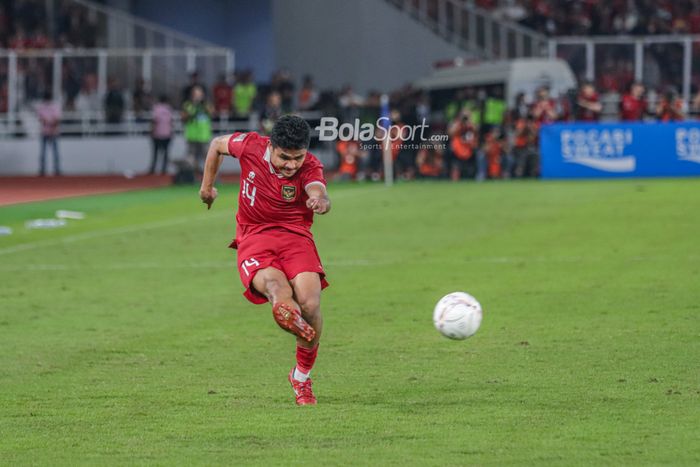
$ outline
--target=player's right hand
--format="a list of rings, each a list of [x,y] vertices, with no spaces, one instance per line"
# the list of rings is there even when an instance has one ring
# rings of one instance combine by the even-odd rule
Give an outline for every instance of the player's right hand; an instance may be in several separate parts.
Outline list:
[[[214,201],[218,195],[218,190],[214,187],[209,188],[200,188],[200,198],[203,203],[207,204],[207,209],[209,210]]]

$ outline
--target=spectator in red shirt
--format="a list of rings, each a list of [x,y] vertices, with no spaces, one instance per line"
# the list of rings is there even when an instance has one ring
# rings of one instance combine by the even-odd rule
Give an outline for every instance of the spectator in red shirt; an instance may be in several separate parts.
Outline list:
[[[587,82],[582,85],[579,92],[576,103],[576,118],[578,121],[589,122],[595,122],[599,120],[602,109],[602,105],[599,101],[599,97],[592,83]]]
[[[558,114],[556,110],[556,102],[550,97],[549,88],[547,87],[541,87],[537,92],[537,96],[536,100],[533,104],[531,113],[536,122],[540,124],[545,123],[552,123],[558,119]]]
[[[683,101],[673,89],[663,94],[657,105],[656,114],[658,119],[663,122],[676,121],[684,120],[685,116],[683,109]]]
[[[213,87],[212,92],[215,110],[219,117],[228,116],[231,112],[233,92],[233,88],[227,81],[225,74],[220,74],[218,80]]]
[[[628,92],[624,94],[620,103],[620,114],[619,116],[622,121],[641,121],[647,111],[647,102],[644,96],[645,89],[642,83],[638,82],[633,82],[630,86]]]

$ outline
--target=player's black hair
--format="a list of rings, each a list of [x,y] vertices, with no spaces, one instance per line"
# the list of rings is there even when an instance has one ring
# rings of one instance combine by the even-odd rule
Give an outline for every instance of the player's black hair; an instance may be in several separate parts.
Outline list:
[[[270,136],[270,140],[273,146],[285,149],[308,149],[310,142],[310,127],[304,119],[295,115],[284,115],[277,120],[272,129]]]

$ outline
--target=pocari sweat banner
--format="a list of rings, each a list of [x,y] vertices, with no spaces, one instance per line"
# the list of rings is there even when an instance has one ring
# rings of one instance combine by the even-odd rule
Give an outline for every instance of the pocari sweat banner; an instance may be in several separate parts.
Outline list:
[[[541,170],[542,178],[596,178],[700,176],[700,122],[690,121],[677,123],[631,123],[559,124],[543,125],[540,131]]]

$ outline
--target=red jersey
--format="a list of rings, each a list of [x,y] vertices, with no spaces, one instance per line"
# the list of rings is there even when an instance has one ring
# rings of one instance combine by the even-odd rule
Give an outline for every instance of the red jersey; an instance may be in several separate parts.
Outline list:
[[[229,112],[231,108],[233,91],[231,86],[226,83],[221,83],[214,86],[213,93],[214,105],[217,112]]]
[[[323,165],[308,151],[304,163],[292,177],[287,178],[276,172],[270,161],[270,152],[267,145],[269,138],[253,132],[248,133],[233,133],[228,142],[228,153],[239,159],[241,170],[241,180],[237,218],[236,240],[231,246],[236,247],[246,236],[270,229],[282,229],[313,239],[310,229],[313,222],[313,211],[305,206],[308,199],[305,188],[314,183],[326,184],[322,169]]]
[[[643,118],[647,105],[646,99],[641,98],[637,98],[628,93],[623,96],[620,105],[620,118],[624,121],[639,121]]]
[[[578,114],[577,117],[579,121],[592,122],[598,121],[601,112],[596,112],[580,105],[577,105]],[[594,93],[589,96],[582,95],[581,93],[578,97],[578,102],[583,102],[586,104],[590,105],[599,103],[598,93]]]

